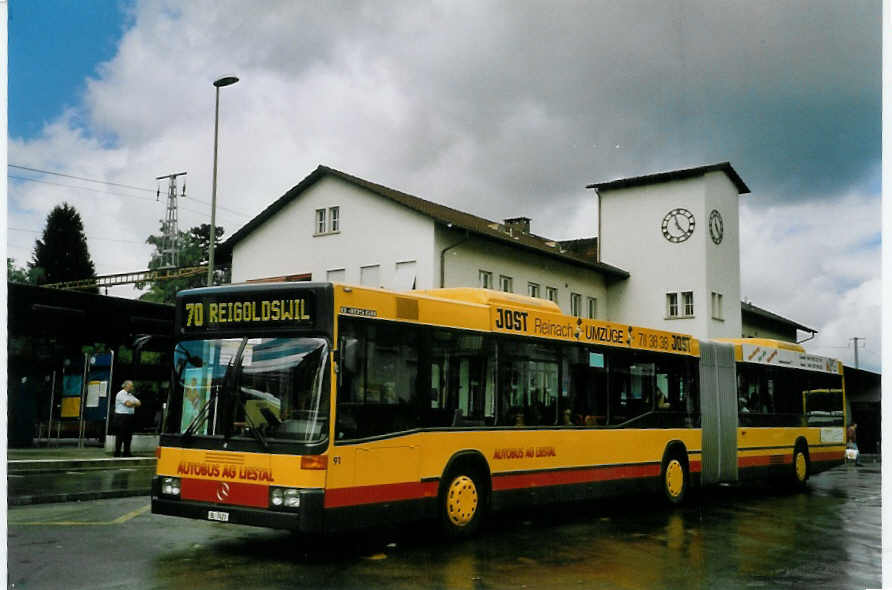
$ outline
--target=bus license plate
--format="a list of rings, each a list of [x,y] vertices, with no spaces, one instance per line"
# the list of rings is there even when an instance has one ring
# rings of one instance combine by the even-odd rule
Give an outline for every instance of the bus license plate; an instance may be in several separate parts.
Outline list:
[[[227,512],[217,511],[208,511],[208,520],[223,522],[228,522],[229,518],[229,514]]]

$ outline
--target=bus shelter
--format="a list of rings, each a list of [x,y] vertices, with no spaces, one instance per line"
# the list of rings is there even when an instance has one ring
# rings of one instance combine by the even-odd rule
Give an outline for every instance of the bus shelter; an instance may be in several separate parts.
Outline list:
[[[126,378],[134,381],[137,395],[143,403],[137,413],[137,433],[157,434],[169,378],[169,353],[162,349],[136,349],[134,340],[144,334],[172,334],[174,306],[129,299],[8,283],[8,443],[11,449],[76,441],[78,445],[102,444],[108,431],[114,396]]]

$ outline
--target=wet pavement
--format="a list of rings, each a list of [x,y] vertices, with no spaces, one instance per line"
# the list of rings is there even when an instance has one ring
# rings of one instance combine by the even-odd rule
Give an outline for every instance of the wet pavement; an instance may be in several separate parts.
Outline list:
[[[710,489],[681,509],[667,509],[653,496],[495,515],[475,539],[452,543],[432,539],[426,526],[305,541],[286,532],[151,515],[145,498],[127,498],[74,503],[10,507],[8,561],[10,588],[158,588],[185,587],[222,589],[265,588],[559,588],[878,588],[881,584],[880,467],[869,462],[865,467],[844,466],[812,478],[807,492],[797,493],[770,484]]]

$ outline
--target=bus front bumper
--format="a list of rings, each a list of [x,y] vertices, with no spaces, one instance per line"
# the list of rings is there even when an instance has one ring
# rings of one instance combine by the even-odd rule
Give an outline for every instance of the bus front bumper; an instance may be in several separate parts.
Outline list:
[[[301,494],[301,505],[299,509],[289,511],[221,504],[181,499],[162,495],[157,490],[157,477],[153,487],[151,506],[152,513],[194,519],[289,530],[307,533],[323,533],[323,512],[324,492],[320,490]]]

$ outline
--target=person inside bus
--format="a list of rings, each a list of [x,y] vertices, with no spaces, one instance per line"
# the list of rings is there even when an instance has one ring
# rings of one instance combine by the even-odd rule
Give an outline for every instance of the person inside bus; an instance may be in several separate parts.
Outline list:
[[[515,426],[525,426],[525,421],[524,412],[522,408],[518,406],[511,409],[510,415],[511,419],[510,423]]]
[[[657,394],[657,409],[670,409],[670,404],[667,396],[659,386],[656,386]]]
[[[562,410],[560,424],[564,426],[570,426],[574,425],[572,418],[572,412],[570,408],[566,408]]]

